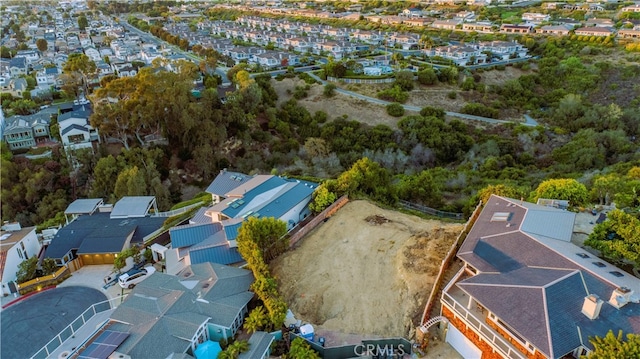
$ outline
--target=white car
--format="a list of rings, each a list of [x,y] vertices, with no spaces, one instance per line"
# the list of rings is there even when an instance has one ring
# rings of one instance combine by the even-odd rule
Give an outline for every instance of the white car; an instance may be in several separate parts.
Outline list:
[[[118,282],[121,287],[131,289],[138,283],[145,279],[156,271],[153,266],[149,266],[141,269],[137,269],[131,270],[123,274],[118,278]]]

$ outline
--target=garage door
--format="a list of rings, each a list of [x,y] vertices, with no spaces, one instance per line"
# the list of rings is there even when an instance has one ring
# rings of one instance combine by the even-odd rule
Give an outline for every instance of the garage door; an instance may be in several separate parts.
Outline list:
[[[453,325],[449,324],[446,336],[446,342],[450,344],[463,358],[468,359],[481,359],[482,353],[480,349],[468,339],[456,328]]]

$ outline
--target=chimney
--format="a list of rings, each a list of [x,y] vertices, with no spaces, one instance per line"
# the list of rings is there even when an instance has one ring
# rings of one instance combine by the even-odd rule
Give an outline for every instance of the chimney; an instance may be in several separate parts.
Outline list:
[[[592,320],[597,319],[599,315],[603,302],[596,294],[590,294],[584,298],[583,306],[582,309],[582,313],[587,317]]]
[[[628,288],[624,287],[618,287],[613,291],[609,300],[609,304],[610,304],[616,308],[619,309],[631,301],[631,297],[634,292]]]

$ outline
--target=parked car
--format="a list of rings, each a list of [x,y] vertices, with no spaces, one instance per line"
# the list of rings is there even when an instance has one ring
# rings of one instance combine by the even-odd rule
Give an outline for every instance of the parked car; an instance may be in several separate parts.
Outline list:
[[[124,288],[132,289],[136,284],[142,281],[152,274],[156,271],[153,266],[149,266],[141,269],[134,269],[127,272],[119,276],[118,281],[119,285]]]

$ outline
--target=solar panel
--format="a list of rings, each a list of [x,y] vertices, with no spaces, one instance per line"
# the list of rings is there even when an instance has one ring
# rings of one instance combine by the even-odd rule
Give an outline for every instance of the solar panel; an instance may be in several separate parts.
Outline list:
[[[80,352],[78,358],[81,359],[107,359],[129,335],[129,333],[106,330],[98,336],[88,347]]]

